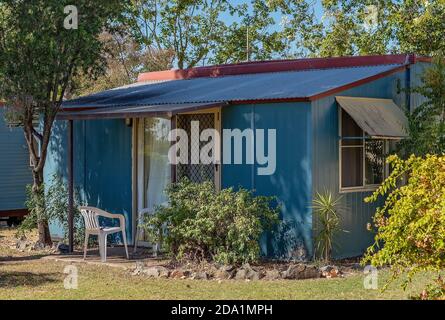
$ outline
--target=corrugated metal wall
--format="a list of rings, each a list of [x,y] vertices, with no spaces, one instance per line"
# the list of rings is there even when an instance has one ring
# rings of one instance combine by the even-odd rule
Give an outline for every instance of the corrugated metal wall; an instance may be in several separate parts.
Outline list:
[[[256,129],[276,129],[276,172],[271,175],[257,175],[258,165],[234,164],[224,164],[222,170],[222,187],[241,187],[255,190],[258,195],[276,196],[282,205],[281,218],[284,223],[274,234],[268,234],[264,236],[261,243],[263,254],[269,257],[280,258],[309,258],[312,253],[312,218],[310,206],[312,187],[311,167],[312,163],[311,142],[311,116],[310,103],[279,103],[275,104],[240,105],[223,108],[222,117],[222,129],[229,129],[237,128],[243,130],[247,128]]]
[[[29,163],[29,156],[22,128],[9,128],[4,121],[4,109],[0,106],[0,211],[25,208],[26,192],[26,185],[32,183],[32,178]]]
[[[425,70],[431,67],[431,63],[420,62],[411,66],[411,71],[410,84],[411,88],[414,88],[419,86],[422,84],[421,77]],[[411,110],[413,110],[418,106],[427,100],[421,95],[417,93],[412,93],[410,97],[410,100]]]
[[[74,121],[74,163],[75,187],[79,190],[82,200],[86,201],[89,205],[98,207],[112,213],[122,213],[126,216],[127,237],[130,241],[132,234],[132,193],[131,170],[132,166],[131,149],[132,128],[126,126],[123,120],[96,120]],[[45,168],[45,181],[49,182],[54,173],[61,174],[63,178],[67,180],[67,121],[57,121],[54,127]],[[61,227],[53,223],[51,230],[53,236],[63,237]]]
[[[339,196],[339,171],[338,106],[335,101],[335,94],[312,102],[313,142],[313,192],[328,190]],[[371,192],[351,192],[342,194],[343,198],[343,206],[347,209],[341,217],[341,228],[348,231],[339,233],[336,238],[335,242],[337,246],[334,251],[334,256],[338,258],[351,257],[361,255],[373,241],[374,235],[366,229],[366,224],[371,221],[377,207],[382,204],[382,198],[378,203],[368,204],[364,203],[363,199],[371,194]],[[378,98],[391,98],[400,106],[406,106],[406,94],[398,90],[398,86],[405,86],[407,72],[401,72],[367,84],[347,90],[336,95]],[[317,220],[314,216],[314,225]]]

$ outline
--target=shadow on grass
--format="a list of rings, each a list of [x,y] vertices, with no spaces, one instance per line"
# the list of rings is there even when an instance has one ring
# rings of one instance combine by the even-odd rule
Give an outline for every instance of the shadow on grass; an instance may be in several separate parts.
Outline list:
[[[57,273],[43,273],[21,272],[16,271],[12,272],[8,272],[2,271],[0,275],[0,288],[11,288],[23,286],[39,286],[48,283],[52,283],[61,280],[57,277]]]
[[[22,262],[36,260],[40,259],[43,257],[48,256],[48,254],[35,254],[37,255],[23,256],[0,256],[0,266],[2,263],[11,262]]]

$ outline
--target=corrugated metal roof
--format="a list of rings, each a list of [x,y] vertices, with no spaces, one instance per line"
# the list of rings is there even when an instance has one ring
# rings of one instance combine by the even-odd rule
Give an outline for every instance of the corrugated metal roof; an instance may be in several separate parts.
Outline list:
[[[136,118],[150,116],[166,116],[170,117],[178,113],[185,112],[189,112],[197,110],[206,109],[222,105],[223,103],[218,102],[216,103],[205,103],[183,104],[168,104],[144,106],[134,106],[130,107],[126,106],[102,108],[80,111],[68,111],[62,112],[57,115],[57,119],[62,120],[74,120],[95,119],[99,118],[104,119],[108,119],[125,118],[129,117]]]
[[[400,68],[401,64],[323,69],[277,72],[216,77],[197,78],[186,80],[175,80],[158,83],[143,84],[118,89],[110,90],[73,100],[64,102],[63,109],[87,107],[91,108],[106,107],[104,108],[117,107],[150,106],[154,105],[219,102],[234,102],[302,98],[308,98],[338,88]]]
[[[402,138],[407,136],[406,131],[408,122],[403,110],[396,105],[392,99],[385,99],[350,97],[338,96],[336,99],[342,109],[348,113],[355,121],[359,127],[372,137]]]

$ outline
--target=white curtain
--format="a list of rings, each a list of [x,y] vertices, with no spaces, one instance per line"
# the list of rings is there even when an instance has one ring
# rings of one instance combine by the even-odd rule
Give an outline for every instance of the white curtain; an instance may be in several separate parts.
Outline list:
[[[157,206],[162,204],[167,201],[165,189],[171,180],[171,168],[168,159],[168,151],[170,147],[170,143],[168,140],[168,133],[170,129],[170,120],[162,118],[146,118],[144,121],[144,182],[144,204],[145,208],[153,209]]]

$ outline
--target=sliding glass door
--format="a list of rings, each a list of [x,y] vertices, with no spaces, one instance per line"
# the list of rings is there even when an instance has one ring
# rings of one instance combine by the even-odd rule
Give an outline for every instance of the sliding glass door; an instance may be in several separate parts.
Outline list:
[[[146,118],[138,120],[138,126],[137,130],[138,136],[137,178],[138,182],[138,191],[137,196],[138,212],[145,207],[153,210],[156,206],[164,204],[167,200],[165,193],[165,189],[171,181],[171,167],[168,158],[168,153],[170,146],[168,139],[168,135],[170,128],[170,119],[160,118]],[[140,240],[144,241],[144,235]]]

